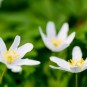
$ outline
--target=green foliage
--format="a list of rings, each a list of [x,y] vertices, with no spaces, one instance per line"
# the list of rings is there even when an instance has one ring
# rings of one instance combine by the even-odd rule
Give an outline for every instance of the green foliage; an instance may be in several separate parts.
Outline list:
[[[18,35],[22,36],[21,37],[21,45],[23,45],[25,43],[30,42],[34,45],[34,49],[29,53],[26,54],[25,57],[41,61],[41,64],[37,66],[23,66],[23,71],[19,73],[14,73],[9,70],[4,74],[2,85],[1,83],[0,87],[75,87],[75,75],[71,73],[63,71],[58,70],[54,70],[49,67],[50,64],[55,64],[51,62],[50,62],[49,58],[52,54],[52,52],[46,48],[42,41],[38,28],[40,26],[42,27],[44,32],[45,32],[47,22],[50,21],[54,21],[56,26],[57,31],[59,31],[60,28],[64,22],[68,22],[70,26],[70,33],[74,31],[76,32],[76,36],[72,44],[66,49],[65,50],[55,54],[55,56],[57,56],[63,58],[67,60],[71,58],[72,48],[77,45],[80,46],[83,52],[83,58],[85,59],[87,56],[87,0],[3,0],[2,5],[0,9],[0,37],[2,37],[7,45],[8,49],[9,48],[13,41],[15,36]],[[87,70],[79,74],[79,87],[86,87],[87,85]],[[5,65],[4,65],[0,63],[0,76],[2,72]]]

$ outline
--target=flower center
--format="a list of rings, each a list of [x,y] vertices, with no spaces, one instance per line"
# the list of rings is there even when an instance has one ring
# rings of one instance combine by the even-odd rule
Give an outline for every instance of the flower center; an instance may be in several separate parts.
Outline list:
[[[54,38],[52,38],[52,42],[55,47],[59,46],[62,42],[62,40]]]
[[[9,49],[8,51],[4,52],[4,60],[8,63],[13,63],[19,56],[20,55],[16,53],[13,49]]]
[[[82,59],[76,60],[71,59],[67,62],[69,63],[71,67],[82,67],[84,63],[83,57]]]

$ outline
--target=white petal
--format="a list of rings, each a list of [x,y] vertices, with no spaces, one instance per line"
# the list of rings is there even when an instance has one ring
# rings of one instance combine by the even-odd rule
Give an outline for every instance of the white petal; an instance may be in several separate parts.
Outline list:
[[[2,54],[0,54],[0,62],[4,63],[4,60]]]
[[[54,69],[58,69],[66,71],[73,72],[68,69],[65,69],[61,67],[57,67],[50,65],[50,67]]]
[[[43,41],[46,47],[50,50],[54,52],[58,52],[63,50],[64,49],[69,46],[68,44],[64,43],[57,47],[54,46],[52,42],[52,39],[51,38],[47,38],[42,31],[41,27],[39,27],[39,30]]]
[[[73,48],[72,54],[72,58],[75,60],[81,59],[82,57],[82,53],[80,47],[76,46]]]
[[[61,69],[58,67],[50,65],[51,68],[56,69]]]
[[[51,22],[48,22],[46,27],[47,37],[49,38],[57,36],[56,35],[55,24],[54,23],[50,21]]]
[[[46,42],[46,37],[44,33],[42,31],[41,27],[39,27],[39,30],[43,41]]]
[[[68,36],[65,42],[65,43],[70,44],[73,40],[75,36],[75,32],[74,32]]]
[[[11,45],[10,49],[17,49],[17,48],[20,43],[20,36],[17,35],[14,40],[13,44]]]
[[[33,49],[33,45],[31,43],[27,43],[22,46],[18,48],[17,53],[19,54],[19,58],[22,58],[25,54]]]
[[[67,36],[68,30],[69,32],[69,27],[68,23],[64,23],[61,28],[58,34],[58,38],[62,40],[65,40]]]
[[[52,41],[48,40],[50,39],[45,39],[44,43],[47,48],[53,52],[57,52],[56,51],[58,52],[56,47],[53,45]]]
[[[0,58],[0,62],[2,62],[3,61],[1,57]]]
[[[68,69],[69,71],[70,67],[70,66],[67,61],[63,60],[63,59],[52,56],[51,58],[50,56],[50,60],[54,62],[61,67],[65,69]]]
[[[7,64],[5,65],[9,68],[7,69],[10,69],[14,72],[20,72],[22,70],[21,66],[11,64]]]
[[[58,52],[63,50],[69,46],[68,44],[61,44],[61,45],[55,48],[55,52]]]
[[[40,62],[35,60],[27,59],[20,59],[18,63],[17,61],[18,64],[16,64],[21,66],[22,65],[36,65],[40,64]]]
[[[41,27],[39,27],[39,30],[43,41],[45,45],[49,50],[54,51],[55,47],[54,47],[52,42],[51,39],[46,37],[42,31]]]
[[[19,66],[15,66],[11,69],[13,73],[14,72],[18,72],[22,71],[22,68]]]
[[[77,67],[79,66],[75,67],[77,66],[70,68],[73,73],[76,73],[81,72],[81,67]]]
[[[2,53],[6,51],[7,49],[5,44],[3,40],[2,39],[1,37],[0,40],[0,50]]]

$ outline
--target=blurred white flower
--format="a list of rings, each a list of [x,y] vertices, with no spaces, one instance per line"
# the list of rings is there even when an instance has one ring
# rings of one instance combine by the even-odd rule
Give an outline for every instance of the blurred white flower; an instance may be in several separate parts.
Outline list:
[[[87,57],[86,60],[83,60],[82,55],[81,49],[77,46],[76,45],[73,49],[72,56],[72,60],[71,58],[68,62],[60,58],[54,57],[55,56],[50,57],[50,60],[56,63],[59,67],[57,67],[50,65],[51,68],[63,70],[68,71],[74,73],[76,73],[84,71],[86,68],[87,70]]]
[[[64,23],[57,36],[56,33],[56,32],[54,23],[50,21],[50,22],[47,23],[46,30],[47,35],[45,35],[42,31],[41,27],[39,27],[39,29],[42,39],[44,43],[47,48],[54,52],[58,52],[61,51],[70,45],[70,44],[73,40],[75,36],[75,32],[74,32],[68,36],[68,34],[67,34],[69,30],[69,28],[68,23]]]
[[[26,53],[32,50],[33,49],[33,45],[31,43],[27,43],[22,46],[18,47],[18,46],[20,43],[20,36],[16,36],[13,43],[9,49],[8,51],[6,47],[6,46],[3,40],[2,39],[1,37],[0,40],[0,62],[4,63],[5,65],[6,63],[7,68],[12,70],[14,72],[18,72],[22,70],[21,66],[24,65],[36,65],[41,63],[38,61],[33,60],[26,58],[28,59],[22,59]]]

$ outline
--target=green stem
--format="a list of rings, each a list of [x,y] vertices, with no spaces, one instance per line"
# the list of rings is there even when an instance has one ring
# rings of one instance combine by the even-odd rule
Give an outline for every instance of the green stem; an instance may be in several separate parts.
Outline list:
[[[5,67],[1,75],[0,80],[0,85],[2,83],[3,77],[6,71],[6,67]]]
[[[76,87],[78,87],[78,76],[76,72]]]

